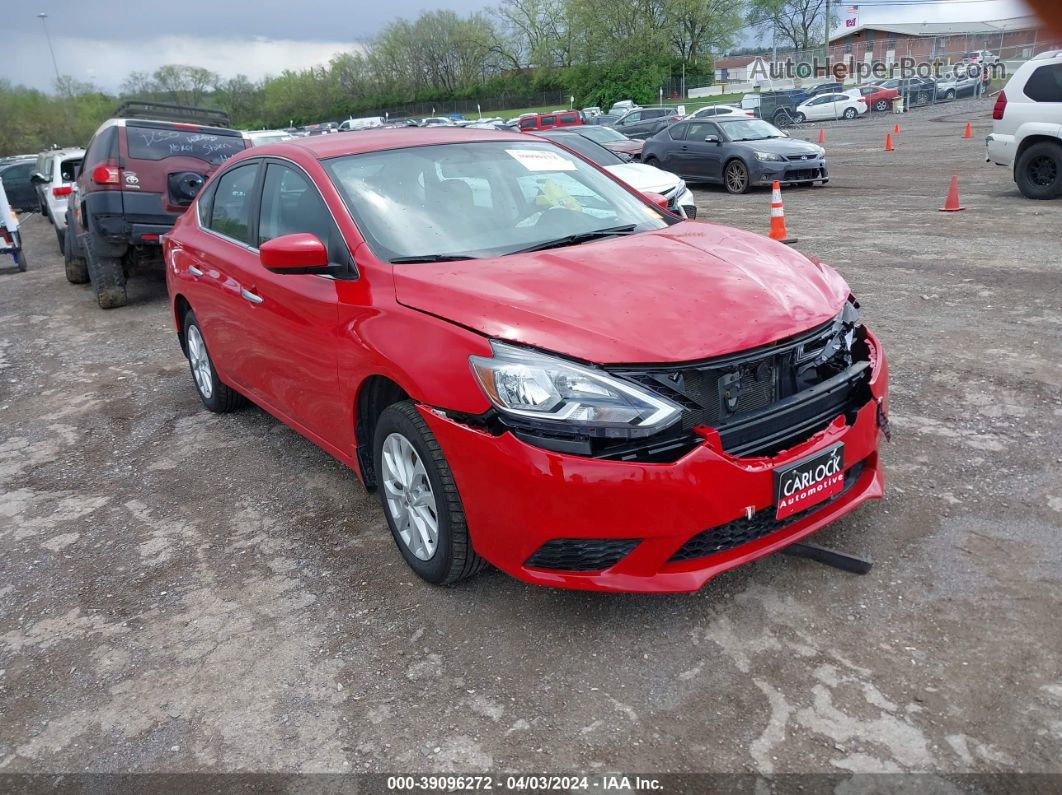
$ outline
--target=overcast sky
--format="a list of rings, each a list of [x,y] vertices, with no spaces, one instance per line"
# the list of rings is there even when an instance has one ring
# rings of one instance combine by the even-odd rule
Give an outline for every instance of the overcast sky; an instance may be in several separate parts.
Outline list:
[[[463,14],[494,4],[498,0],[389,0],[383,2],[328,0],[151,0],[25,0],[4,5],[1,76],[13,82],[51,91],[55,78],[38,12],[45,12],[60,73],[114,92],[131,70],[150,72],[167,62],[200,65],[229,77],[241,72],[254,79],[289,69],[326,63],[334,53],[355,49],[389,22],[400,17],[413,18],[426,9],[449,8]],[[898,7],[895,0],[877,0],[887,4],[873,10],[874,22],[895,17],[897,22],[963,18],[978,19],[1002,18],[1027,14],[1021,0],[950,0],[946,9],[938,2]],[[860,3],[862,21],[870,21],[873,0]],[[844,15],[847,4],[838,1],[839,14]]]

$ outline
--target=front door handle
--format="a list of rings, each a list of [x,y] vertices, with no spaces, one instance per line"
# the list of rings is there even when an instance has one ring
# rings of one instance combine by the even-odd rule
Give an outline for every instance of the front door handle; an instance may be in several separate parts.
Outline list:
[[[264,301],[263,297],[248,290],[245,288],[241,288],[241,294],[243,298],[255,304],[260,304]]]
[[[192,275],[198,277],[203,275],[203,271],[193,265],[190,265],[187,270]]]

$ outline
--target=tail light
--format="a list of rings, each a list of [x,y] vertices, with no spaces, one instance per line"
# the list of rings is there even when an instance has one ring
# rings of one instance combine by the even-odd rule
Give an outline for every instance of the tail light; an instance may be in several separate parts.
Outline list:
[[[999,120],[1003,119],[1005,110],[1007,103],[1007,99],[1005,91],[1000,91],[994,106],[992,117],[995,120]]]
[[[111,184],[115,185],[119,184],[120,180],[119,168],[116,166],[110,166],[102,165],[96,167],[92,173],[92,178],[95,183],[103,185]]]
[[[57,198],[60,197],[69,195],[73,192],[71,186],[67,185],[61,185],[63,186],[54,187],[52,190],[53,196]]]

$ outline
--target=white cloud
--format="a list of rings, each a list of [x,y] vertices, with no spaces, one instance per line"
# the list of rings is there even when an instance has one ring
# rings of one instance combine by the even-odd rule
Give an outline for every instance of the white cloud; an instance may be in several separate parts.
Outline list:
[[[298,41],[271,39],[203,38],[175,36],[162,36],[133,40],[97,40],[53,35],[53,42],[60,73],[91,83],[107,91],[116,91],[131,71],[151,73],[160,66],[170,63],[201,66],[227,77],[242,73],[254,80],[289,69],[300,69],[326,64],[334,55],[347,51],[364,51],[363,45],[353,42]],[[15,39],[4,44],[8,56],[2,76],[14,83],[51,91],[54,85],[54,72],[48,52],[37,42]]]

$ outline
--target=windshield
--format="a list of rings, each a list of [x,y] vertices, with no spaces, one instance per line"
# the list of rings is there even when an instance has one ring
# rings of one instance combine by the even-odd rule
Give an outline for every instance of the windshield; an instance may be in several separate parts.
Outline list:
[[[541,135],[573,150],[600,166],[618,165],[624,162],[621,158],[599,144],[576,133],[559,133],[555,134],[543,133]]]
[[[578,134],[590,139],[599,143],[609,143],[627,140],[627,137],[621,133],[611,128],[602,126],[584,126],[585,127],[579,129]]]
[[[375,254],[388,261],[472,258],[504,255],[566,239],[622,227],[625,234],[667,227],[665,217],[590,164],[550,143],[505,140],[423,146],[343,156],[324,163]]]
[[[728,120],[724,118],[718,118],[717,121],[731,141],[751,141],[786,137],[783,133],[773,125],[760,119],[739,119]]]

